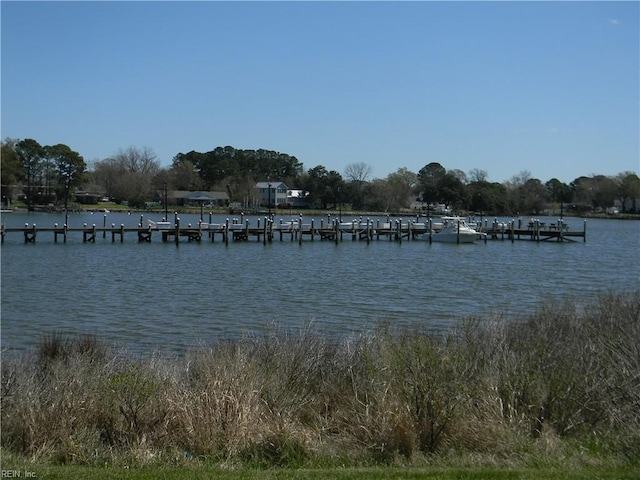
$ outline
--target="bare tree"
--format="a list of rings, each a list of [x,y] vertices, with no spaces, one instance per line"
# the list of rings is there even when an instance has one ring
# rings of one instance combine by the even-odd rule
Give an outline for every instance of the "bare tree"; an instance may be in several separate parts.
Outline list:
[[[362,208],[364,201],[364,187],[372,173],[372,167],[364,162],[357,163],[353,163],[346,166],[345,171],[345,177],[347,182],[351,184],[353,194],[352,205],[356,208]]]
[[[472,182],[480,182],[487,181],[488,175],[488,174],[485,170],[477,169],[472,169],[469,173],[469,181]]]
[[[359,184],[366,183],[371,175],[373,170],[371,166],[363,162],[356,163],[352,163],[347,165],[345,169],[345,180]]]
[[[467,176],[465,172],[459,169],[452,169],[447,172],[451,175],[452,175],[459,180],[464,184],[468,184],[468,180]]]
[[[153,175],[157,174],[160,168],[160,164],[153,150],[148,147],[143,147],[141,150],[136,147],[128,147],[126,150],[120,149],[114,157],[117,163],[123,166],[125,170],[131,173],[140,173],[144,175],[148,174]]]
[[[144,202],[152,199],[156,195],[153,186],[153,181],[160,171],[160,165],[153,150],[147,147],[140,149],[133,147],[121,149],[112,157],[94,163],[94,181],[104,187],[108,196],[113,197],[120,201],[127,200],[133,205],[142,206]]]
[[[512,177],[508,182],[506,182],[507,187],[513,188],[517,188],[522,186],[526,184],[532,177],[531,172],[527,170],[523,170],[517,174]]]

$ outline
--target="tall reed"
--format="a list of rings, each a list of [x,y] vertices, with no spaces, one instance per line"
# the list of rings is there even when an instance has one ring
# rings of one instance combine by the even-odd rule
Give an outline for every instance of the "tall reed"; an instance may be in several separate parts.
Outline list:
[[[574,444],[575,450],[637,463],[640,449],[640,293],[600,296],[588,308],[556,303],[545,306],[528,317],[514,319],[470,318],[443,336],[386,327],[366,335],[336,340],[322,334],[310,325],[295,333],[275,330],[262,337],[248,337],[193,349],[179,359],[133,358],[92,337],[45,336],[36,350],[24,355],[2,354],[1,447],[34,459],[85,464],[119,463],[136,464],[206,461],[263,465],[297,466],[328,463],[345,464],[432,461],[455,453],[522,463],[542,445],[553,445],[563,460]]]

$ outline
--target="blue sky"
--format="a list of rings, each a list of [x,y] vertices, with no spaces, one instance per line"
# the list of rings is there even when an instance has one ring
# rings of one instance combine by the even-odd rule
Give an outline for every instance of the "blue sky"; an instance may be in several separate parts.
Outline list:
[[[269,149],[296,156],[307,170],[318,165],[343,173],[347,164],[363,162],[371,166],[374,178],[382,178],[402,167],[417,172],[430,162],[440,162],[446,169],[485,170],[490,181],[503,182],[525,170],[544,182],[555,177],[567,183],[582,175],[640,172],[640,2],[12,2],[2,1],[1,138],[32,138],[44,145],[65,143],[88,161],[100,160],[130,146],[152,148],[163,166],[170,166],[173,156],[193,150],[203,152],[227,145],[242,149]]]

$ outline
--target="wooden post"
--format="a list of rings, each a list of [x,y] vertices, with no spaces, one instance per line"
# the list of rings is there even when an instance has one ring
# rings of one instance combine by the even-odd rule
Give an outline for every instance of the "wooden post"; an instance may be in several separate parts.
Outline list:
[[[367,218],[366,231],[367,246],[370,242],[370,236],[371,238],[370,232],[370,218]]]
[[[299,222],[298,241],[299,245],[302,245],[302,241],[303,225],[303,216],[301,213],[299,216]]]
[[[226,218],[226,220],[224,236],[225,245],[228,246],[229,240],[229,218]]]
[[[121,243],[123,243],[124,239],[124,224],[121,224],[120,229],[120,235]]]
[[[584,220],[583,227],[583,243],[586,243],[586,236],[587,224],[586,220]]]
[[[558,242],[562,242],[563,241],[562,224],[562,220],[560,219],[559,218],[557,222],[558,236]]]
[[[179,245],[180,227],[180,220],[177,216],[177,214],[176,213],[175,224],[175,243],[177,247]]]
[[[107,216],[105,213],[103,216],[103,238],[106,238],[106,228]]]
[[[30,232],[29,229],[28,223],[25,223],[24,232],[24,243],[31,243],[32,241],[32,237]]]
[[[264,220],[263,235],[263,245],[266,245],[267,241],[267,225],[268,221],[266,216]]]

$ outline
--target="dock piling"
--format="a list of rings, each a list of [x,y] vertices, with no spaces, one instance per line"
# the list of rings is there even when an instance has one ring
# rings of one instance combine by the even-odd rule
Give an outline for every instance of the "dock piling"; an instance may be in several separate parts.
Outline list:
[[[315,241],[317,235],[321,240],[333,240],[338,244],[343,238],[343,233],[352,234],[352,240],[366,240],[367,244],[387,235],[390,241],[414,240],[419,237],[432,243],[434,238],[433,221],[430,217],[424,224],[411,220],[404,224],[401,218],[391,219],[386,223],[381,219],[363,217],[342,223],[338,218],[328,218],[327,223],[321,217],[319,227],[313,217],[306,225],[302,215],[289,221],[280,220],[278,225],[274,225],[275,218],[266,216],[257,220],[257,225],[245,216],[241,219],[235,218],[227,218],[224,224],[205,223],[200,220],[197,225],[182,228],[177,213],[174,226],[167,224],[156,226],[152,221],[145,228],[143,216],[136,227],[125,227],[123,223],[117,228],[114,223],[107,227],[105,214],[102,226],[84,224],[80,227],[69,228],[67,224],[62,225],[55,223],[52,227],[38,228],[36,224],[25,223],[22,227],[7,227],[3,224],[0,231],[4,240],[7,234],[11,235],[20,232],[24,238],[24,243],[35,243],[40,232],[52,232],[54,243],[59,243],[59,237],[63,236],[65,243],[69,232],[82,233],[83,243],[96,243],[97,233],[101,231],[104,239],[107,231],[111,232],[111,240],[113,244],[118,234],[123,244],[125,234],[131,233],[136,236],[139,242],[152,242],[153,231],[159,230],[163,242],[170,241],[170,236],[175,235],[174,241],[179,244],[181,236],[187,236],[189,242],[200,241],[205,230],[209,233],[212,243],[218,233],[222,235],[227,246],[231,235],[233,240],[248,240],[253,235],[265,245],[272,242],[276,229],[279,233],[281,243],[285,235],[291,235],[291,243],[296,239],[300,245],[305,241]],[[531,218],[529,222],[516,218],[500,222],[495,218],[489,227],[487,219],[478,228],[486,243],[488,239],[497,240],[527,240],[539,242],[575,242],[579,236],[586,242],[586,221],[583,222],[583,229],[569,229],[563,219],[553,219],[550,223],[545,223],[539,219]]]

